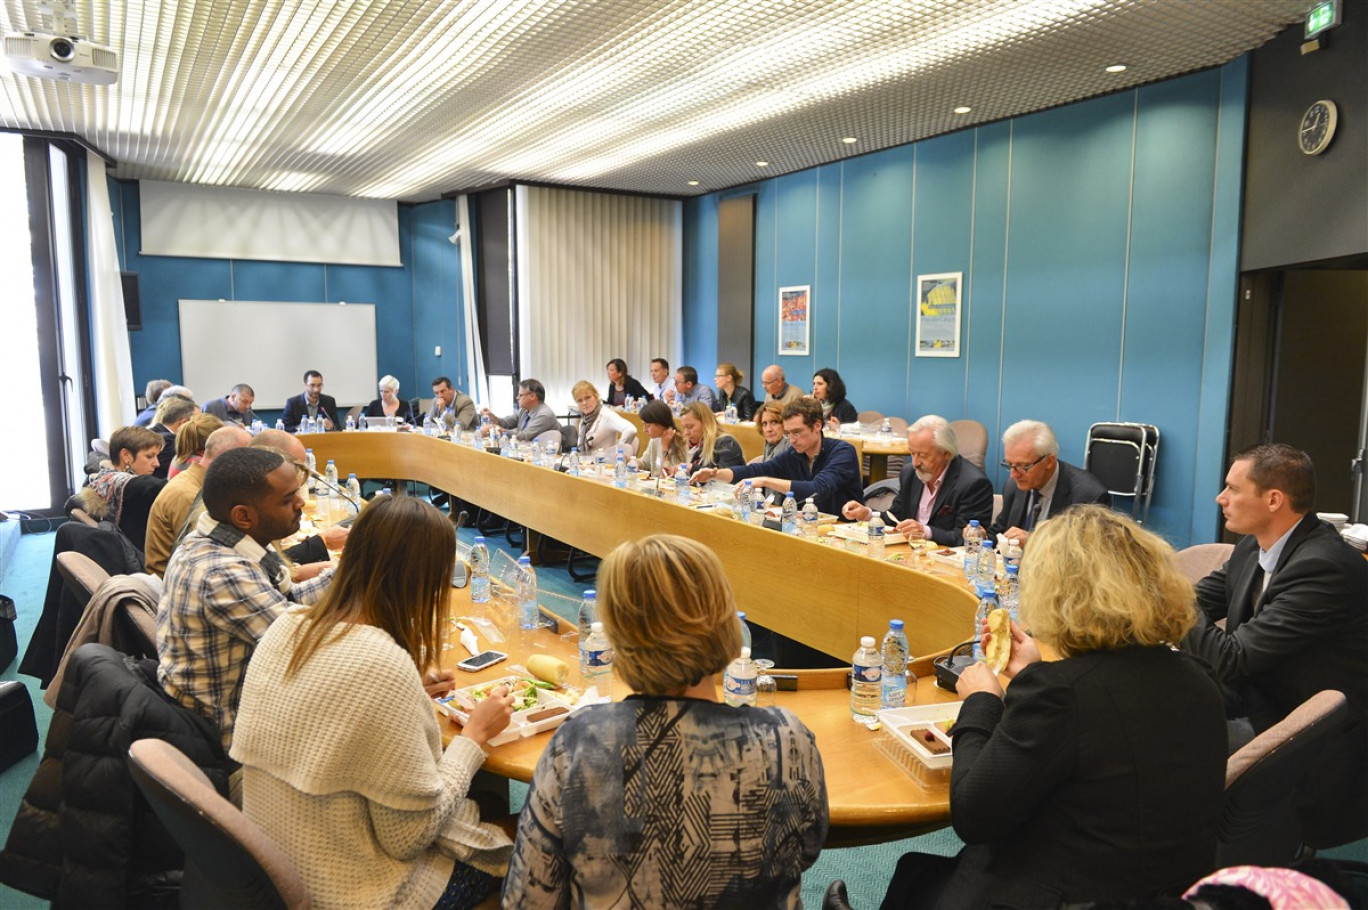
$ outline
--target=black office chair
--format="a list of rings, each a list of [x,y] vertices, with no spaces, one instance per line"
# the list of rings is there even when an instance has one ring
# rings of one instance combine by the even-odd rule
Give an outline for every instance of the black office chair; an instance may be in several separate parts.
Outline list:
[[[1327,741],[1341,736],[1349,708],[1344,693],[1326,689],[1309,698],[1280,722],[1259,735],[1228,758],[1224,801],[1218,839],[1216,868],[1238,865],[1288,865],[1296,859],[1303,848],[1303,829],[1297,803]]]
[[[1115,508],[1117,496],[1131,498],[1131,516],[1142,524],[1147,520],[1153,489],[1160,431],[1153,425],[1134,423],[1095,423],[1090,427],[1085,451],[1084,468],[1098,479],[1112,496]]]
[[[132,743],[129,752],[129,771],[155,813],[184,850],[186,860],[181,892],[181,906],[216,910],[247,910],[251,908],[278,908],[282,910],[305,910],[312,905],[307,887],[294,863],[248,817],[217,792],[206,776],[180,751],[163,740],[143,739]]]

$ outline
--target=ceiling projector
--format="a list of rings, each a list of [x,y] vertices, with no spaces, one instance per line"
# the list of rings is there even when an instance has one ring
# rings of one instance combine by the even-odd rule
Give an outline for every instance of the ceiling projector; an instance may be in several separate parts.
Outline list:
[[[108,47],[73,36],[36,32],[17,32],[4,35],[4,58],[12,72],[36,77],[77,83],[98,84],[111,84],[117,81],[119,60],[117,52]]]

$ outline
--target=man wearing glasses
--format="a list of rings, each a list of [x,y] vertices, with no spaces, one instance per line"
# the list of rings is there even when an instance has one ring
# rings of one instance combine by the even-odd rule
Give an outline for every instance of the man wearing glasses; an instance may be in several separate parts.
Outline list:
[[[802,398],[803,394],[801,390],[786,383],[785,373],[779,365],[769,365],[762,373],[762,385],[766,392],[765,401],[777,401],[786,406]]]
[[[545,388],[538,380],[529,379],[520,382],[518,389],[518,410],[508,417],[500,418],[487,408],[481,409],[481,413],[488,416],[500,426],[505,429],[514,431],[517,439],[526,442],[534,440],[542,433],[552,430],[559,430],[560,425],[551,407],[544,403]],[[488,432],[488,426],[482,432]]]
[[[1086,471],[1059,460],[1057,438],[1049,426],[1041,421],[1022,420],[1009,427],[1003,434],[1004,458],[1000,465],[1009,471],[1010,477],[1003,490],[1003,506],[997,520],[989,530],[990,536],[1014,539],[1024,546],[1035,526],[1053,514],[1057,514],[1072,505],[1082,503],[1097,503],[1110,506],[1110,497],[1102,483]]]
[[[864,503],[860,463],[853,446],[841,440],[825,438],[822,431],[823,419],[821,404],[812,398],[801,398],[785,407],[782,414],[785,433],[792,447],[769,461],[729,468],[703,468],[691,477],[692,483],[705,483],[714,479],[724,482],[751,480],[754,486],[783,494],[791,491],[800,506],[811,496],[820,511],[839,515],[843,504],[849,501]]]

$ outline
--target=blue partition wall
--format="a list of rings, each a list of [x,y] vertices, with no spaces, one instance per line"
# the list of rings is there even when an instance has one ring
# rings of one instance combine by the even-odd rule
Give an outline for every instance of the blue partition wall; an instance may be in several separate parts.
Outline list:
[[[715,349],[715,320],[693,310],[715,308],[715,251],[694,238],[716,235],[716,199],[743,192],[756,193],[755,367],[778,361],[795,383],[806,387],[814,370],[829,365],[841,371],[855,406],[913,418],[925,413],[980,420],[990,431],[989,463],[998,461],[1001,430],[1024,416],[1049,421],[1060,437],[1062,458],[1081,465],[1089,424],[1117,420],[1157,424],[1162,434],[1158,484],[1149,524],[1177,546],[1214,538],[1228,397],[1237,273],[1237,227],[1247,64],[1243,58],[1222,68],[887,150],[691,201],[686,205],[685,358],[705,370]],[[912,308],[916,275],[963,271],[962,353],[958,358],[915,358]],[[812,354],[805,357],[776,357],[778,287],[812,285]],[[989,471],[1000,489],[1004,472]]]
[[[398,207],[401,267],[387,267],[148,256],[139,253],[140,213],[137,183],[110,183],[122,269],[139,272],[143,330],[130,333],[135,388],[156,377],[179,381],[182,375],[178,307],[179,299],[259,300],[327,303],[341,300],[376,304],[376,336],[378,369],[399,379],[404,398],[430,396],[430,379],[445,373],[460,385],[464,382],[463,331],[460,300],[461,282],[458,249],[447,240],[455,228],[455,205],[449,201]],[[250,382],[253,334],[272,331],[270,326],[243,325],[239,336],[224,342],[241,346],[245,379]],[[300,338],[300,372],[308,367],[308,338]],[[194,390],[205,400],[227,390]]]

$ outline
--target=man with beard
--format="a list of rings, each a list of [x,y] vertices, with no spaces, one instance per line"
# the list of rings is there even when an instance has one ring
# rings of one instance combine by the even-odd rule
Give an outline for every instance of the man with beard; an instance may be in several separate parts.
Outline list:
[[[958,454],[956,435],[948,421],[937,415],[926,415],[908,427],[908,463],[903,469],[899,491],[889,511],[881,514],[886,525],[907,536],[908,540],[927,539],[944,546],[960,546],[963,542],[962,529],[976,518],[984,528],[989,524],[993,506],[993,487],[984,472]],[[859,521],[867,520],[873,515],[870,508],[852,500],[842,508],[844,518]]]

